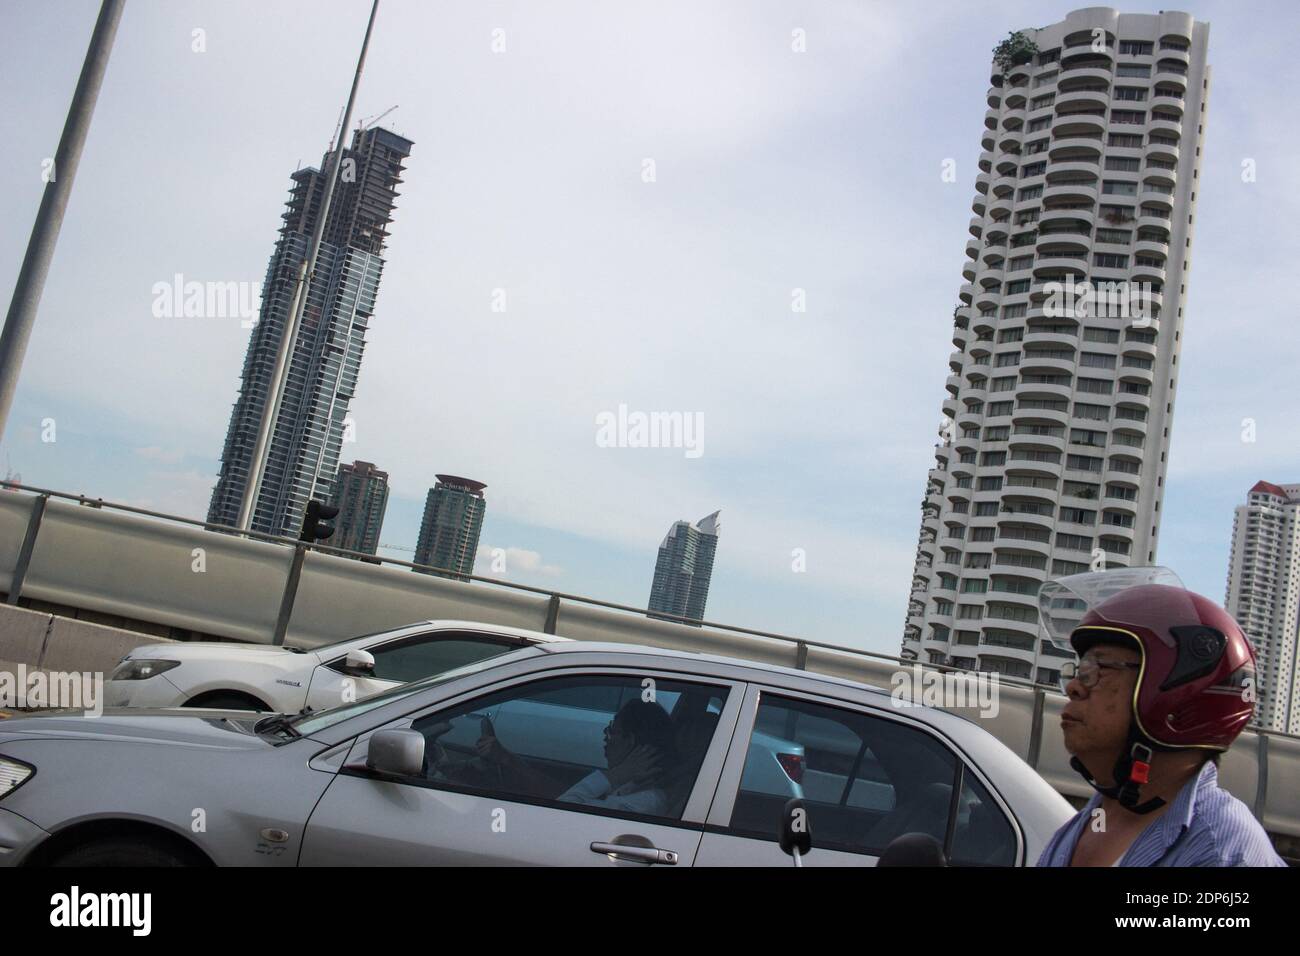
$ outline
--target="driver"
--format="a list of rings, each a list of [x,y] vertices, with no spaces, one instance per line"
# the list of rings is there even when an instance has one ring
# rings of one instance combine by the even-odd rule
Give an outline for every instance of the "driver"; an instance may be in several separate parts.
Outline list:
[[[484,720],[481,737],[476,744],[477,759],[486,767],[493,768],[499,779],[508,779],[512,789],[563,802],[662,816],[669,811],[667,780],[676,761],[675,730],[670,717],[661,706],[637,698],[623,705],[604,729],[604,754],[607,766],[605,770],[595,770],[556,797],[556,792],[562,785],[547,774],[540,772],[503,745],[496,736],[490,721]]]

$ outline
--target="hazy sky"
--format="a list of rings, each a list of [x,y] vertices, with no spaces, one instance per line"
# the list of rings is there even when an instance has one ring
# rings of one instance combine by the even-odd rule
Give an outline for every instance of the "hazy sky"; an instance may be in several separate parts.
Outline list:
[[[708,618],[891,652],[899,648],[927,471],[931,467],[977,167],[991,47],[1010,30],[1058,22],[1076,3],[657,2],[382,2],[356,116],[397,108],[382,123],[414,140],[353,408],[357,438],[342,455],[374,461],[393,478],[384,543],[413,548],[425,493],[440,471],[488,483],[484,546],[510,548],[510,578],[644,607],[658,543],[673,521],[723,511]],[[366,2],[128,2],[0,455],[26,482],[201,517],[205,515],[249,334],[234,318],[155,318],[152,287],[163,280],[262,282],[293,169],[318,163],[344,103],[369,6]],[[1232,509],[1256,480],[1300,481],[1296,240],[1300,5],[1232,2],[1184,6],[1210,23],[1213,74],[1159,559],[1215,599],[1224,599]],[[95,1],[0,2],[0,108],[7,146],[0,154],[0,289],[8,301],[97,10]],[[619,408],[700,415],[703,451],[599,447],[596,416]],[[56,420],[56,442],[40,441],[44,418]],[[793,289],[805,289],[807,312],[791,310]],[[946,159],[956,160],[957,183],[940,178]],[[806,53],[792,51],[792,31],[805,30]],[[505,289],[507,311],[492,311],[494,289]],[[792,571],[793,549],[806,552],[806,572]],[[1243,419],[1255,420],[1256,441],[1242,441]],[[1257,181],[1242,182],[1244,159],[1254,160]]]

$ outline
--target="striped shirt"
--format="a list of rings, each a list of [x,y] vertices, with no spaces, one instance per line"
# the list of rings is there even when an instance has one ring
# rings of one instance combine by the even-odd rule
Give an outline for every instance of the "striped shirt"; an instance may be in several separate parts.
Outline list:
[[[1285,866],[1262,827],[1258,824],[1245,804],[1217,786],[1217,767],[1208,760],[1198,774],[1184,785],[1170,807],[1137,836],[1116,865],[1130,867],[1174,866],[1190,867]],[[1102,800],[1101,794],[1094,794],[1088,804],[1054,834],[1038,860],[1037,866],[1069,867],[1080,835]]]

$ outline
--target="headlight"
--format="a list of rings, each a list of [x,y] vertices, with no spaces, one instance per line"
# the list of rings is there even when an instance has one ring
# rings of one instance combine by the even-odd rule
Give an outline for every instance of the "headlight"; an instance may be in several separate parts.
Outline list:
[[[0,757],[0,800],[23,784],[34,774],[35,768],[27,764],[5,757]]]
[[[124,660],[110,675],[110,680],[145,680],[172,669],[180,665],[180,661],[159,659]]]

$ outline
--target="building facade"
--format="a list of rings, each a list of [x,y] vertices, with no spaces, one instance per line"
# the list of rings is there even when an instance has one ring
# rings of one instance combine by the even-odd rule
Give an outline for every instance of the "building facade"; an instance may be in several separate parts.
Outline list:
[[[1098,7],[1072,12],[1061,23],[1023,33],[1038,49],[1025,63],[993,68],[959,298],[940,437],[922,504],[921,530],[901,653],[909,658],[1054,683],[1063,658],[1040,633],[1036,606],[1039,586],[1051,577],[1109,568],[1154,564],[1174,404],[1209,76],[1208,26],[1185,14],[1130,15]],[[1084,284],[1103,293],[1095,302],[1061,295]]]
[[[719,512],[715,512],[693,524],[684,520],[675,522],[659,547],[648,606],[649,616],[671,615],[703,621],[720,529]]]
[[[308,500],[327,501],[333,493],[350,402],[355,392],[367,328],[374,313],[388,231],[402,169],[413,143],[389,130],[357,130],[345,152],[313,276],[308,285],[305,308],[290,355],[281,407],[273,425],[261,487],[252,516],[252,530],[296,537]],[[207,521],[235,527],[262,416],[268,402],[275,358],[291,312],[296,273],[306,256],[323,196],[332,151],[325,156],[320,167],[295,171],[282,228],[265,278],[260,315],[250,337],[238,398],[234,404]]]
[[[326,543],[330,546],[374,555],[377,551],[389,493],[388,474],[377,469],[372,462],[358,461],[340,466],[330,503],[340,508],[336,523],[336,534]]]
[[[1250,489],[1246,504],[1236,507],[1225,605],[1246,632],[1256,652],[1256,722],[1265,729],[1300,735],[1300,676],[1297,672],[1297,657],[1300,640],[1300,484],[1280,486],[1262,480]]]
[[[451,475],[437,475],[438,482],[428,492],[414,558],[415,563],[430,566],[458,577],[472,574],[486,507],[484,483]]]

